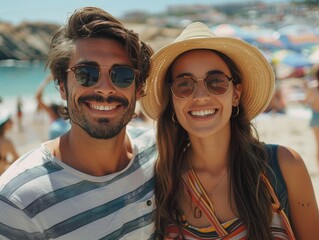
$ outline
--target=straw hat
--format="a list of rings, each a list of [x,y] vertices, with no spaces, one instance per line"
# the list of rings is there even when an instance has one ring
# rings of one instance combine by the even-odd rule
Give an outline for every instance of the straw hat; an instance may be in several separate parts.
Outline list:
[[[7,109],[0,109],[0,126],[6,122],[11,118],[11,115]]]
[[[243,89],[241,99],[242,104],[246,111],[250,120],[254,118],[266,108],[273,94],[274,88],[275,78],[273,70],[271,66],[260,50],[248,43],[239,39],[228,37],[217,37],[205,24],[196,22],[189,25],[173,42],[157,51],[152,57],[152,65],[150,75],[147,80],[146,89],[146,95],[140,99],[142,109],[147,115],[153,119],[157,118],[162,109],[166,107],[166,103],[163,103],[163,83],[168,69],[174,60],[181,54],[187,51],[195,49],[210,49],[218,51],[226,55],[234,61],[242,75],[242,85]]]

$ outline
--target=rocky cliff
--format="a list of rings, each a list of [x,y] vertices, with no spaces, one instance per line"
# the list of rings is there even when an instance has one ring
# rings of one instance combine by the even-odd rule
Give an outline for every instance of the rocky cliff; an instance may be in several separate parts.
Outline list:
[[[47,23],[22,23],[18,25],[13,25],[6,23],[0,23],[0,61],[9,59],[30,61],[37,60],[46,60],[50,42],[54,32],[61,26]],[[167,28],[154,26],[154,24],[123,23],[129,28],[140,34],[141,39],[149,43],[151,47],[155,50],[170,42],[180,33],[180,29]]]
[[[21,60],[44,60],[46,59],[51,39],[54,33],[60,26],[52,24],[46,23],[22,23],[18,25],[13,25],[6,23],[0,23],[0,60],[12,59]]]

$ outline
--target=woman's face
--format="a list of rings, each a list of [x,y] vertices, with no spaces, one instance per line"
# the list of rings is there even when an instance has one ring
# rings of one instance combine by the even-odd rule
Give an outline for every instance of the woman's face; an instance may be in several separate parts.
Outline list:
[[[225,62],[215,52],[208,50],[192,50],[181,55],[174,61],[171,68],[172,72],[173,90],[176,95],[172,94],[173,103],[178,121],[189,134],[199,137],[205,137],[220,133],[230,132],[230,119],[233,106],[238,106],[241,92],[241,84],[234,85],[233,82],[227,79],[232,77],[229,69]],[[196,82],[194,91],[190,90],[193,82],[192,79]],[[208,76],[212,76],[207,78],[206,85],[203,80]],[[206,86],[210,86],[211,90],[210,92]],[[220,87],[216,87],[217,82]],[[222,95],[214,95],[218,93]],[[228,90],[226,89],[229,83]],[[221,82],[225,84],[220,85]]]

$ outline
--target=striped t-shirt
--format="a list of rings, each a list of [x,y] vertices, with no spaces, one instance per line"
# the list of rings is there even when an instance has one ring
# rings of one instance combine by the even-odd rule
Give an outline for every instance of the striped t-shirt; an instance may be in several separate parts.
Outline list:
[[[134,157],[127,167],[120,172],[100,177],[91,176],[73,169],[54,157],[46,148],[45,142],[40,147],[25,154],[10,167],[0,178],[0,239],[65,239],[69,240],[122,239],[154,239],[154,227],[152,215],[155,210],[154,193],[154,165],[156,157],[156,149],[154,131],[143,128],[133,128],[126,131],[132,144]]]

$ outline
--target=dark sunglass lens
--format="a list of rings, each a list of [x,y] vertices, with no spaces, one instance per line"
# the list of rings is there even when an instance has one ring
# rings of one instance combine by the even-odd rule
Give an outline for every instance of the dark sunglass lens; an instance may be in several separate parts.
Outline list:
[[[135,73],[133,69],[129,67],[121,66],[116,66],[118,67],[113,67],[110,72],[110,76],[112,81],[114,85],[120,88],[126,88],[130,86],[131,86],[135,79]]]
[[[98,82],[99,76],[99,69],[93,66],[76,66],[75,69],[74,74],[75,72],[75,78],[78,83],[82,86],[86,87],[90,87],[94,85]]]
[[[215,95],[221,95],[227,92],[227,91],[229,87],[229,81],[225,75],[223,74],[217,74],[213,73],[215,74],[209,74],[205,80],[206,85],[209,91]]]
[[[185,76],[183,77],[179,77],[174,80],[172,86],[172,90],[175,96],[180,98],[184,98],[189,97],[193,93],[195,86],[195,84],[191,77]]]

